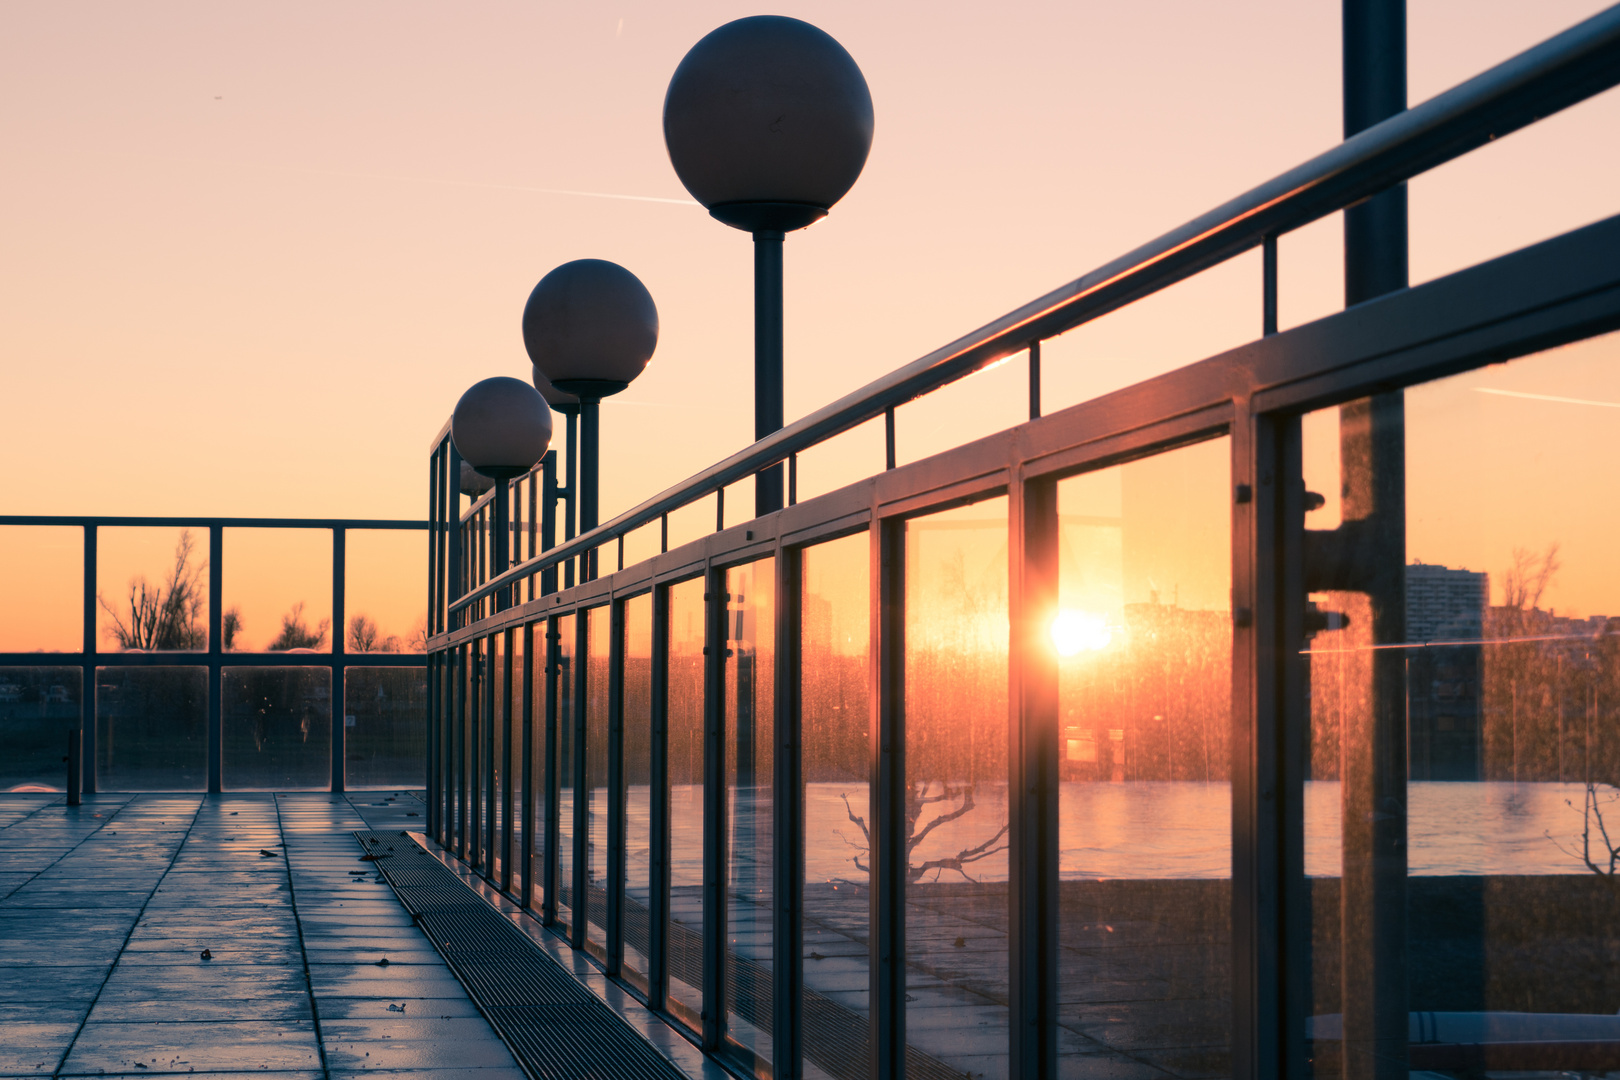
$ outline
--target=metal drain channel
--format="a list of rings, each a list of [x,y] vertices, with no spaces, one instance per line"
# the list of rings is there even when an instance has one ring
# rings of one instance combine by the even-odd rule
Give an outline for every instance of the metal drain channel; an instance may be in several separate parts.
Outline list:
[[[357,830],[354,835],[490,1022],[534,1080],[686,1080],[683,1075],[630,1026],[490,906],[451,871],[402,834]]]

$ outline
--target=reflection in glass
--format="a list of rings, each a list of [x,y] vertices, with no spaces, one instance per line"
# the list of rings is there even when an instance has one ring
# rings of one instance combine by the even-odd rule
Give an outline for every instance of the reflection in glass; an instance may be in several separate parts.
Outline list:
[[[774,752],[775,606],[775,559],[769,558],[726,570],[726,643],[724,676],[726,803],[728,812],[724,1031],[728,1050],[757,1075],[769,1076],[771,1059],[772,864]]]
[[[104,527],[97,530],[97,569],[98,647],[103,651],[198,651],[207,649],[209,540],[207,533],[183,529],[134,527]]]
[[[624,602],[623,683],[623,778],[625,793],[625,891],[623,919],[624,952],[621,969],[625,978],[643,992],[647,991],[648,958],[650,954],[651,850],[650,790],[652,735],[652,594],[645,593]]]
[[[808,1075],[844,1076],[864,1054],[869,1014],[870,898],[863,826],[855,819],[869,820],[869,763],[870,537],[863,533],[806,548],[801,555],[800,698],[805,851],[803,889],[803,1051]]]
[[[1603,1075],[1620,1064],[1617,850],[1620,839],[1620,559],[1620,504],[1611,498],[1613,450],[1620,435],[1620,336],[1610,336],[1309,415],[1303,421],[1305,485],[1327,503],[1304,516],[1307,529],[1341,528],[1351,543],[1339,566],[1309,566],[1303,704],[1309,711],[1304,870],[1311,903],[1311,954],[1306,1053],[1317,1076],[1368,1076],[1381,1060],[1444,1076]]]
[[[574,846],[575,826],[574,807],[576,739],[575,735],[576,651],[576,616],[568,615],[557,619],[553,650],[556,686],[555,732],[556,744],[557,826],[556,857],[557,924],[566,934],[572,930],[574,919]]]
[[[546,898],[547,822],[552,812],[547,775],[548,760],[554,751],[555,739],[548,739],[547,708],[549,679],[547,673],[550,656],[547,640],[550,623],[542,619],[533,625],[533,679],[527,690],[532,700],[534,730],[531,745],[531,774],[534,786],[533,819],[529,840],[532,847],[530,893],[531,910],[543,911]]]
[[[349,668],[345,672],[345,722],[346,786],[353,789],[414,787],[422,782],[426,746],[428,684],[425,668]]]
[[[954,1071],[996,1077],[1006,1074],[1008,1041],[1007,826],[1008,503],[1002,498],[907,521],[905,528],[904,712],[908,870],[905,888],[906,1032],[911,1049]]]
[[[81,668],[48,667],[0,667],[0,748],[0,791],[60,791],[66,788],[66,755],[69,732],[80,729]]]
[[[524,673],[524,632],[519,628],[508,633],[507,641],[510,652],[511,687],[510,754],[511,769],[509,777],[511,815],[510,819],[511,839],[510,848],[513,860],[510,875],[510,888],[514,895],[521,897],[523,889],[523,846],[526,842],[524,804],[524,754],[529,744],[525,743],[523,731],[523,710],[526,691],[523,683]]]
[[[1156,1076],[1211,1077],[1228,1075],[1230,1014],[1231,670],[1229,444],[1221,438],[1059,482],[1059,602],[1050,637],[1059,658],[1059,1075],[1077,1080],[1151,1069]]]
[[[610,609],[604,606],[586,610],[587,644],[584,668],[585,750],[587,812],[585,856],[587,900],[586,938],[599,957],[605,956],[606,931],[607,775],[609,680],[611,633]]]
[[[96,770],[98,791],[206,791],[208,780],[207,757],[208,671],[200,667],[140,667],[98,668],[96,679]]]
[[[669,923],[667,937],[668,996],[672,1013],[688,1026],[701,1031],[702,985],[704,774],[704,650],[705,612],[703,579],[692,579],[669,587],[668,716],[669,817],[671,834]]]
[[[228,789],[329,789],[331,776],[331,668],[298,667],[294,668],[224,668],[222,672],[223,722],[223,786]]]

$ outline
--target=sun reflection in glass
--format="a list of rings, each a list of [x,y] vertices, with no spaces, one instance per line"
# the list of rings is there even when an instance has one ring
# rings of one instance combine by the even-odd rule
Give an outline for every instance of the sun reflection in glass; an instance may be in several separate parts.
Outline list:
[[[1085,651],[1099,651],[1108,647],[1112,640],[1112,634],[1104,617],[1073,609],[1061,609],[1051,623],[1051,636],[1055,647],[1060,656],[1071,657]]]

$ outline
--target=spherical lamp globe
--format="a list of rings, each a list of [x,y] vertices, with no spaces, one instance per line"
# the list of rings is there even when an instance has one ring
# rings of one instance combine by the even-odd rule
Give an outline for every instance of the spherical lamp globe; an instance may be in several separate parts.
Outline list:
[[[567,262],[548,273],[534,288],[525,307],[522,322],[523,339],[537,376],[544,376],[554,388],[579,399],[597,400],[622,390],[642,372],[656,348],[659,326],[657,310],[650,293],[635,275],[620,265],[596,258]]]
[[[532,371],[531,382],[551,408],[561,411],[578,408],[580,401],[579,396],[559,390],[545,375],[537,365],[531,364]]]
[[[663,118],[666,143],[675,172],[688,190],[717,220],[747,231],[790,231],[818,221],[855,183],[868,157],[874,130],[873,104],[865,79],[853,58],[834,38],[809,23],[783,16],[755,16],[726,23],[699,41],[679,64],[667,90]]]
[[[552,422],[550,409],[535,387],[521,380],[502,376],[483,380],[470,387],[458,401],[452,417],[451,434],[458,453],[476,471],[497,480],[518,476],[532,468],[546,453],[551,438]]]

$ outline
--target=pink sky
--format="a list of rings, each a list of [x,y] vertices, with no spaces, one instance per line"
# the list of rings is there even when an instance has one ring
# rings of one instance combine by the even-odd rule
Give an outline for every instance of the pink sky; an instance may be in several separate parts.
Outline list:
[[[660,110],[667,79],[688,47],[715,25],[762,9],[738,4],[291,4],[13,5],[0,44],[0,236],[0,387],[11,451],[0,481],[4,513],[421,516],[427,443],[467,384],[494,374],[527,375],[518,322],[527,291],[553,265],[585,256],[618,260],[644,279],[660,307],[663,340],[644,377],[604,409],[603,517],[608,517],[751,441],[751,258],[747,238],[686,205],[549,193],[563,190],[684,199],[661,142]],[[787,243],[787,415],[791,420],[1332,145],[1340,137],[1338,7],[1335,2],[804,4],[769,10],[813,21],[841,40],[865,70],[876,106],[876,140],[863,178],[830,217]],[[1620,98],[1611,93],[1417,181],[1412,188],[1412,274],[1418,282],[1615,212]],[[1048,410],[1237,345],[1259,332],[1258,261],[1253,255],[1048,345]],[[1597,0],[1412,0],[1409,95],[1413,104],[1602,8]],[[1020,420],[1023,367],[1012,363],[900,412],[900,456],[905,461]],[[1340,307],[1338,220],[1283,239],[1283,323],[1311,320]],[[880,439],[858,432],[803,464],[801,493],[828,490],[882,464]]]

